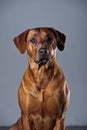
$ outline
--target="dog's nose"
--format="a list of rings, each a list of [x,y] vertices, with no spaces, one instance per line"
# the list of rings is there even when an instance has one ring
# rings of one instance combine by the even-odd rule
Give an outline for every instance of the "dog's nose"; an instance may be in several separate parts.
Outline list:
[[[49,53],[49,50],[46,48],[41,48],[40,47],[39,52],[40,55],[47,54]]]

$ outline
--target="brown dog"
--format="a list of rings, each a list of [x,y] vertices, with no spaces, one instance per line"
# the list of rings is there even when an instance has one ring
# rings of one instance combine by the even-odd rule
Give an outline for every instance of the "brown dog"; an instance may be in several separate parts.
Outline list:
[[[14,42],[16,46],[21,53],[23,53],[27,50],[29,65],[26,71],[25,72],[18,91],[18,96],[19,104],[21,111],[21,116],[19,120],[9,129],[11,130],[66,130],[65,123],[65,114],[69,104],[70,92],[66,80],[62,71],[60,67],[57,65],[56,60],[56,50],[57,48],[62,51],[64,49],[65,41],[66,38],[65,35],[58,31],[52,28],[48,28],[45,27],[41,28],[29,29],[24,32],[15,38],[14,37]]]

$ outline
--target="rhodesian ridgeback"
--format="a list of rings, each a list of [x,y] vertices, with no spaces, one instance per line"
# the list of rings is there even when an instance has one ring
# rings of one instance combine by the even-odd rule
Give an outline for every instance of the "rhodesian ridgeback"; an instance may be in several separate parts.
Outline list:
[[[10,130],[66,130],[65,119],[67,109],[69,105],[70,93],[70,91],[67,82],[63,73],[56,61],[56,54],[57,48],[61,51],[64,49],[65,45],[66,36],[64,34],[57,30],[53,28],[47,27],[40,27],[42,28],[37,28],[29,29],[24,32],[18,36],[14,38],[14,42],[17,48],[22,54],[26,51],[27,51],[29,65],[24,74],[18,92],[18,99],[21,112],[21,116],[17,122],[13,125],[11,126]]]

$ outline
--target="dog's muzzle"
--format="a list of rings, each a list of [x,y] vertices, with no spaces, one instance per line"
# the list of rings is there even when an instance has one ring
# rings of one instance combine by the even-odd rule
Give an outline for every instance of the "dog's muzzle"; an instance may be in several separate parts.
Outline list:
[[[44,64],[49,60],[50,54],[49,50],[46,48],[40,48],[38,51],[39,59],[36,61],[34,61],[38,64]]]

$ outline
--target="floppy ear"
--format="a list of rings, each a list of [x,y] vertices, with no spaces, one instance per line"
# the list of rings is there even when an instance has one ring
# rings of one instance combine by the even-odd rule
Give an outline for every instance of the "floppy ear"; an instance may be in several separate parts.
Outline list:
[[[14,42],[17,48],[20,52],[22,55],[26,50],[26,43],[27,35],[29,31],[30,30],[27,30],[25,31],[13,39]]]
[[[64,50],[66,37],[65,35],[57,30],[56,29],[57,37],[57,46],[60,51]]]

